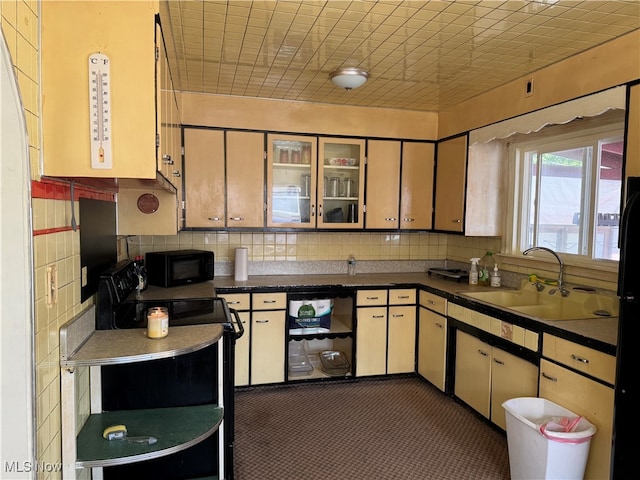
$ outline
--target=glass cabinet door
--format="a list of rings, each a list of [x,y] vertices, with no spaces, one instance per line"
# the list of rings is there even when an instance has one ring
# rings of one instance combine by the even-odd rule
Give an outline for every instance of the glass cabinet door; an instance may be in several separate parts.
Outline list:
[[[267,226],[273,227],[312,228],[316,226],[316,189],[317,141],[315,137],[277,135],[269,133],[267,152],[267,189],[268,193],[267,210]]]
[[[329,228],[362,228],[363,224],[364,172],[365,139],[350,139],[320,138],[319,143],[318,196],[318,227]]]

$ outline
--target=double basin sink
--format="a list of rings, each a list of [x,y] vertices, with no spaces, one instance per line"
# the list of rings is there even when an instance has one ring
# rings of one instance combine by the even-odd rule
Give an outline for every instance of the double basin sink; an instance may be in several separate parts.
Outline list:
[[[503,290],[461,293],[465,296],[492,305],[514,311],[527,316],[547,320],[565,320],[588,319],[608,317],[618,317],[619,303],[618,297],[577,290],[569,290],[569,295],[563,297],[557,287],[547,285],[542,291],[538,291],[535,285],[526,280],[524,280],[519,290]]]

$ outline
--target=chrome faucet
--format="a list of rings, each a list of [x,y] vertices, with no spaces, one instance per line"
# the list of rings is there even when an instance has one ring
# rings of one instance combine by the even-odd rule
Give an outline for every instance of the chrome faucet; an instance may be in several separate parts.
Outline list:
[[[551,254],[555,257],[559,264],[559,273],[558,277],[557,284],[558,289],[563,297],[568,296],[570,292],[564,287],[563,277],[564,269],[564,264],[562,260],[555,251],[546,247],[535,246],[528,249],[523,252],[523,255],[527,255],[533,251],[540,250],[545,251]],[[550,294],[554,293],[554,290],[549,292]]]

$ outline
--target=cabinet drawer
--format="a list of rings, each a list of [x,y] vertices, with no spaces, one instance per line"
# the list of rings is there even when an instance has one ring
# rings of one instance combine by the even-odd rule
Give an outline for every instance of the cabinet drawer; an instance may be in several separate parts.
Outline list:
[[[234,294],[221,294],[217,296],[224,299],[230,309],[234,309],[239,311],[244,310],[250,310],[250,293],[238,293]]]
[[[357,290],[357,306],[372,306],[387,305],[387,290]]]
[[[616,357],[579,344],[545,333],[543,336],[543,356],[561,363],[574,369],[590,375],[613,385],[615,383],[616,361]]]
[[[389,291],[389,297],[388,301],[389,305],[415,305],[416,301],[416,289],[393,289]]]
[[[286,309],[286,292],[276,292],[274,293],[256,293],[252,294],[253,303],[252,310],[273,310]]]
[[[419,294],[419,299],[420,305],[431,310],[441,314],[442,315],[447,315],[447,301],[445,298],[426,291],[421,290]]]

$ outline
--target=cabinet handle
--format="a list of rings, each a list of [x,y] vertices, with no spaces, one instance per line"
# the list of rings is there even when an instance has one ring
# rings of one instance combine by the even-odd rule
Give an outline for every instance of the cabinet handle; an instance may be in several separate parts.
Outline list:
[[[587,364],[589,363],[589,360],[585,358],[580,357],[574,354],[571,354],[571,358],[576,361]]]
[[[276,300],[263,300],[263,303],[266,304],[271,304],[276,303]]]
[[[431,300],[429,300],[426,302],[430,305],[434,305],[436,304],[435,301]]]
[[[493,359],[494,363],[501,365],[504,365],[504,362],[498,359],[495,358]]]
[[[269,322],[268,318],[267,320],[256,320],[256,323],[261,323],[259,324],[267,323]]]
[[[226,303],[229,305],[239,304],[241,302],[239,301],[227,301]]]
[[[380,318],[384,318],[384,315],[376,315],[372,316],[372,318],[377,318],[375,319]]]
[[[318,213],[318,217],[322,217],[322,205],[320,204],[319,203],[318,210],[319,208]]]
[[[461,223],[461,219],[453,219],[452,222],[455,223]]]
[[[412,222],[416,220],[413,218],[406,217],[402,219],[404,220],[402,221],[407,222]]]
[[[378,296],[372,297],[367,296],[366,299],[369,300],[376,300],[380,298]]]
[[[173,176],[176,177],[181,177],[181,172],[177,170],[174,170],[173,172]]]
[[[215,216],[217,217],[208,217],[208,220],[213,221],[221,221],[222,219],[223,218],[219,217]]]
[[[173,165],[174,163],[174,162],[169,154],[164,154],[162,158],[163,163],[164,163],[168,165]]]
[[[392,317],[395,318],[403,318],[404,316],[404,314],[393,314]]]
[[[311,205],[311,217],[314,217],[315,215],[315,205]]]
[[[478,352],[483,356],[488,357],[488,353],[479,349],[478,348]]]
[[[398,220],[394,217],[385,217],[384,220],[387,221],[395,221]]]
[[[435,327],[443,329],[444,327],[445,326],[441,323],[438,322],[434,324],[437,326]]]
[[[231,217],[228,219],[235,221],[240,221],[244,220],[244,217],[240,216],[241,217]]]
[[[541,373],[544,378],[551,381],[556,382],[558,381],[557,378],[549,375],[544,372]]]
[[[410,297],[407,295],[401,295],[403,296],[399,296],[396,298],[401,299],[407,299]]]

